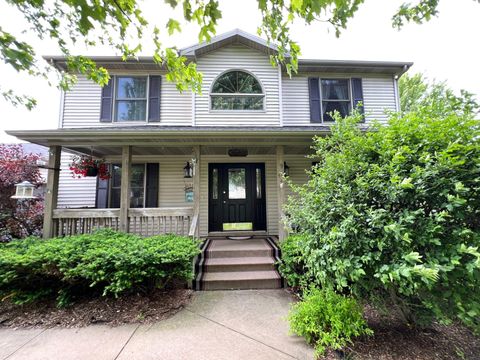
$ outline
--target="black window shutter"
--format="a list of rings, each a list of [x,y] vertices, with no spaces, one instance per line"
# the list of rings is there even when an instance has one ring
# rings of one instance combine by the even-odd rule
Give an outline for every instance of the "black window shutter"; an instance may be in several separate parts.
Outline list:
[[[146,168],[146,196],[145,207],[149,208],[153,208],[158,207],[158,202],[159,180],[159,163],[147,163]]]
[[[352,83],[352,87],[353,103],[354,109],[357,109],[362,115],[364,119],[364,105],[363,92],[362,79],[360,78],[353,78],[351,79]],[[359,106],[359,103],[361,103],[361,106]]]
[[[101,99],[101,107],[100,122],[112,122],[113,97],[113,91],[114,77],[112,76],[107,84],[102,88]]]
[[[109,179],[101,179],[98,176],[97,181],[96,203],[96,208],[108,208]]]
[[[148,121],[150,122],[160,122],[160,96],[161,80],[161,76],[150,76],[149,93],[149,98]]]
[[[310,113],[310,121],[313,123],[320,123],[321,121],[320,99],[319,78],[317,77],[309,77],[308,80],[309,93]]]

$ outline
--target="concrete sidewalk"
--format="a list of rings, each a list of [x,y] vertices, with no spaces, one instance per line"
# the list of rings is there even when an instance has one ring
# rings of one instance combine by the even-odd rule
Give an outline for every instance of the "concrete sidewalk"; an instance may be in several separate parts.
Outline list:
[[[288,335],[288,325],[285,318],[292,300],[291,296],[283,290],[246,290],[242,291],[227,291],[195,292],[193,301],[188,307],[169,319],[150,325],[129,325],[113,328],[105,326],[92,326],[76,329],[55,328],[51,329],[14,330],[0,327],[0,359],[24,360],[55,359],[67,360],[160,359],[164,360],[195,359],[219,359],[223,360],[244,359],[313,359],[313,350],[300,338]]]

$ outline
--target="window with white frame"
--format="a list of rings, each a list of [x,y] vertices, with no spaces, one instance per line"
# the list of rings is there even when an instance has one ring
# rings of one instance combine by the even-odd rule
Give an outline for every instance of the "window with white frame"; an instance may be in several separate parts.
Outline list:
[[[264,110],[264,99],[265,95],[259,82],[253,75],[247,72],[238,70],[234,70],[225,73],[218,77],[218,78],[213,85],[210,96],[211,100],[211,110],[237,110],[241,111],[246,110]]]
[[[115,93],[114,120],[118,122],[133,121],[146,121],[147,117],[147,110],[148,76],[116,76]]]
[[[352,104],[350,90],[350,79],[321,79],[321,93],[322,115],[323,121],[334,121],[330,114],[337,110],[342,117],[346,117],[351,111]]]

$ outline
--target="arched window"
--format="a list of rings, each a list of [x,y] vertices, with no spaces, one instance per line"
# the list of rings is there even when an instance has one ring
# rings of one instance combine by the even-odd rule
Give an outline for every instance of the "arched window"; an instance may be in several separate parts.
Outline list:
[[[238,71],[237,70],[227,72],[219,76],[213,85],[211,92],[211,110],[263,110],[264,106],[264,94],[261,86],[258,80],[252,75],[244,71]]]

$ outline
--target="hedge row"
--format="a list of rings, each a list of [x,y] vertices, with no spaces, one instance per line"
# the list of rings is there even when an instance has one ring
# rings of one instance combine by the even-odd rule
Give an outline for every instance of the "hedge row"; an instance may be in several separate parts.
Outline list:
[[[121,233],[106,229],[90,234],[45,240],[34,238],[10,242],[0,246],[0,294],[3,298],[8,297],[19,303],[32,301],[42,297],[56,295],[60,306],[69,302],[72,296],[84,292],[101,295],[112,295],[117,296],[128,291],[148,291],[155,288],[163,288],[174,279],[186,281],[193,277],[192,262],[199,250],[197,242],[187,237],[171,235],[156,236],[145,238],[136,235]]]

